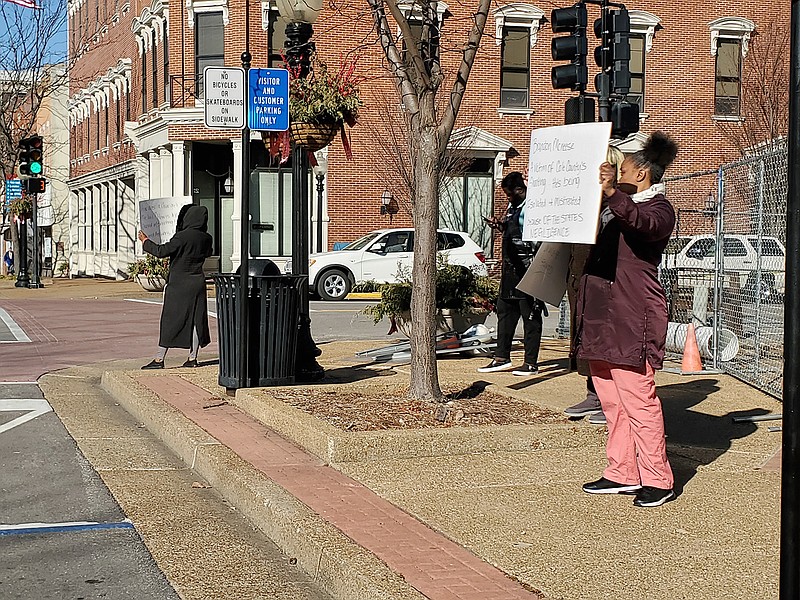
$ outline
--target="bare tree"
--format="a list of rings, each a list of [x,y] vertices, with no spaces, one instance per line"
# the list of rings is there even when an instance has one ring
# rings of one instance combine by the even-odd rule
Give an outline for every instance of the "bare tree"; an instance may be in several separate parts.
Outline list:
[[[414,289],[411,308],[412,327],[411,336],[412,357],[410,394],[413,398],[439,402],[443,396],[439,383],[435,346],[435,286],[439,191],[442,172],[442,164],[485,27],[491,0],[477,0],[474,7],[459,7],[469,14],[469,20],[465,22],[466,39],[459,43],[457,28],[450,38],[440,31],[440,17],[436,0],[416,0],[402,4],[396,0],[367,0],[371,10],[376,32],[402,105],[409,136],[411,166],[411,200],[415,229],[415,240],[413,269]],[[453,73],[446,73],[441,60],[443,50],[457,53],[456,68]],[[450,76],[448,96],[442,106],[437,106],[437,95]],[[395,33],[395,27],[399,30],[401,40]]]
[[[365,102],[371,110],[359,120],[359,128],[370,141],[370,147],[375,149],[376,157],[374,167],[381,180],[387,183],[387,188],[392,189],[393,195],[401,209],[409,215],[413,216],[412,203],[415,187],[411,137],[407,126],[404,107],[384,94],[378,92],[371,95]],[[472,158],[468,148],[451,144],[445,153],[439,157],[439,170],[441,178],[463,175],[471,164]],[[466,120],[477,122],[476,118]],[[460,122],[464,123],[465,119],[461,117]]]
[[[22,139],[36,134],[43,114],[49,114],[48,102],[56,97],[69,83],[72,63],[81,55],[76,52],[69,54],[67,40],[68,2],[42,2],[35,8],[27,8],[7,2],[0,2],[0,157],[4,179],[14,177],[17,165],[18,143]],[[15,256],[22,258],[19,252],[19,233],[12,213],[3,212],[3,220],[8,220]],[[82,52],[87,49],[93,34],[87,28],[80,35],[74,34],[71,42]],[[98,33],[105,23],[97,22],[94,34],[94,47],[104,44]],[[48,139],[50,151],[56,150]]]
[[[771,21],[755,32],[749,45],[749,51],[742,64],[740,102],[740,121],[719,121],[718,125],[722,132],[736,147],[743,156],[772,151],[788,132],[789,58],[787,51],[790,41],[790,31],[788,22]]]

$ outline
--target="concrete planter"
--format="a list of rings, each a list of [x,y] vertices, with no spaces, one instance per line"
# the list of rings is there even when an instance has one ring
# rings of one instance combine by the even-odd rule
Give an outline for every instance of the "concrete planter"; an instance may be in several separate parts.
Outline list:
[[[142,275],[136,275],[135,278],[138,284],[142,286],[147,291],[157,292],[163,290],[166,284],[166,279],[160,276]]]

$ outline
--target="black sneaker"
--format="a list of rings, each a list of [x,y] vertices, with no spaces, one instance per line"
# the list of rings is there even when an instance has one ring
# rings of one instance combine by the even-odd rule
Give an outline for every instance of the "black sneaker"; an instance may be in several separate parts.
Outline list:
[[[637,494],[633,504],[638,507],[655,507],[660,506],[669,501],[674,499],[676,497],[672,489],[663,489],[650,486],[643,486]]]
[[[140,368],[143,370],[162,369],[164,368],[164,361],[159,361],[154,359],[149,363]]]
[[[505,371],[511,369],[512,365],[511,361],[508,359],[499,359],[495,358],[487,365],[483,367],[478,368],[476,372],[487,373],[492,372]]]
[[[602,477],[595,481],[587,483],[582,486],[583,491],[592,494],[622,494],[639,491],[643,487],[638,484],[621,484]]]
[[[525,362],[524,364],[516,368],[511,373],[516,376],[530,376],[535,375],[539,372],[537,367],[529,364]]]

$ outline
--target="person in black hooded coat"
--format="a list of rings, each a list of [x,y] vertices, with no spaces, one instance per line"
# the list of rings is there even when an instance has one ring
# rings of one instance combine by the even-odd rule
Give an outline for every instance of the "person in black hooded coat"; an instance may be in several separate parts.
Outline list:
[[[211,342],[207,312],[207,299],[203,263],[213,252],[213,239],[207,232],[208,213],[206,207],[190,205],[181,210],[175,235],[166,244],[156,244],[140,231],[139,236],[144,251],[159,258],[170,257],[169,271],[160,323],[159,349],[155,358],[142,369],[158,369],[164,367],[164,358],[169,348],[182,348],[191,350],[188,358],[183,367],[198,367],[197,356],[198,349],[207,345]]]

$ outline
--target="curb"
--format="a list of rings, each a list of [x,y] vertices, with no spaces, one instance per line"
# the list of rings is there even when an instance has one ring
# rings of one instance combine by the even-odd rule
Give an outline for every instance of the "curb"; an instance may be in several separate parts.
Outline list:
[[[230,400],[240,410],[329,464],[402,458],[449,456],[487,452],[522,452],[536,450],[573,448],[604,445],[605,439],[601,428],[580,426],[572,423],[535,425],[490,425],[420,430],[402,430],[345,432],[316,417],[276,399],[267,391],[237,390],[235,398]]]
[[[352,292],[346,296],[345,300],[381,300],[381,292]]]
[[[209,434],[126,373],[106,371],[102,374],[101,387],[187,464],[204,478],[228,501],[289,556],[297,559],[298,563],[326,593],[339,600],[424,600],[424,596],[370,552],[363,548]]]

